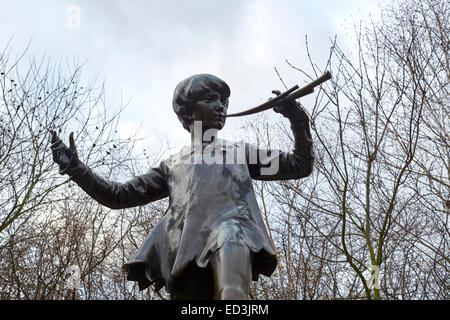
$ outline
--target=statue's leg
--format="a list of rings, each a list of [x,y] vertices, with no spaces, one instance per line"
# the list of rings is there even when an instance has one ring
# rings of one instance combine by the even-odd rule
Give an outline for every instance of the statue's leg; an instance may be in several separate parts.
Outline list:
[[[182,276],[178,278],[176,278],[174,286],[170,292],[170,296],[172,300],[196,300],[198,299],[205,300],[214,299],[214,285],[213,280],[212,273],[210,268],[199,268],[195,263],[191,263],[191,265],[187,267]]]
[[[230,242],[227,242],[215,253],[211,260],[211,265],[213,273],[215,288],[215,298],[222,300],[245,300],[249,299],[249,291],[252,277],[251,258],[251,252],[248,247]]]

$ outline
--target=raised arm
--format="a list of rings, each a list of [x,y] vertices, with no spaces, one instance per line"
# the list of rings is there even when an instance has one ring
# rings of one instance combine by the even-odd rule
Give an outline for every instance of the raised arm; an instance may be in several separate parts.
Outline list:
[[[252,178],[258,180],[277,180],[298,179],[310,175],[313,169],[314,159],[313,144],[309,124],[309,119],[306,113],[297,102],[293,101],[274,108],[274,111],[281,114],[289,119],[294,138],[294,144],[292,152],[282,152],[278,150],[263,150],[249,146],[248,151],[248,167]],[[280,93],[274,90],[274,93]]]
[[[97,175],[88,167],[79,160],[73,138],[73,133],[69,136],[70,146],[68,147],[58,138],[55,132],[52,132],[52,149],[54,161],[59,165],[61,174],[68,174],[72,180],[78,184],[82,189],[101,204],[114,209],[118,209],[142,205],[168,196],[168,191],[163,163],[157,168],[153,168],[146,174],[136,177],[125,183],[111,182]]]

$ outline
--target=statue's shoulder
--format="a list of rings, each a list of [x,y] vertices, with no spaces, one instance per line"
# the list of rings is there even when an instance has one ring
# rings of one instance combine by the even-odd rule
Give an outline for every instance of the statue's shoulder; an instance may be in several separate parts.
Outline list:
[[[170,169],[177,165],[181,163],[185,163],[187,158],[190,157],[193,151],[190,146],[182,146],[179,150],[169,155],[169,157],[164,160],[163,161],[164,165],[168,168]]]

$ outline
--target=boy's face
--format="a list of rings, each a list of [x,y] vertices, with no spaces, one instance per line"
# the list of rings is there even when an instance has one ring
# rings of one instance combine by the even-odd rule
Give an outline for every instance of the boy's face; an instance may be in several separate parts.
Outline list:
[[[202,121],[202,126],[204,130],[210,129],[214,128],[219,130],[223,128],[225,124],[225,117],[227,113],[228,105],[228,98],[222,97],[220,93],[214,90],[210,90],[201,95],[193,104],[192,109],[192,115],[194,121]]]

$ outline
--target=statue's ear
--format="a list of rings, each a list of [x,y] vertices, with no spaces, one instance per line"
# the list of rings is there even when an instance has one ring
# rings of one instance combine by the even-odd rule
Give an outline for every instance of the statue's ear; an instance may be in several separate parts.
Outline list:
[[[183,111],[182,109],[183,118],[190,122],[192,122],[193,116],[193,109],[195,104],[193,102],[189,101],[187,101],[184,106]]]
[[[177,113],[177,116],[179,120],[185,129],[190,132],[190,127],[193,121],[192,113],[188,112],[185,112],[185,110],[181,110],[183,111]]]

